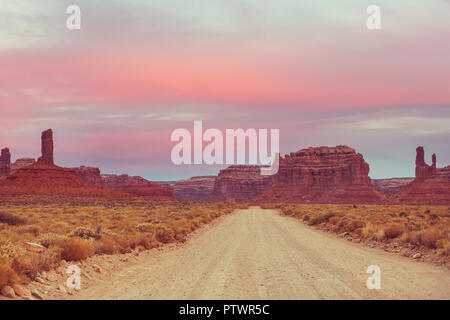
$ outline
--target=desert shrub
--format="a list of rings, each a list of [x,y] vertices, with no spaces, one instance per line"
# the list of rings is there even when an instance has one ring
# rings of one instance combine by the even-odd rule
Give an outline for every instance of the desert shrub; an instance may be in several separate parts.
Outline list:
[[[396,224],[392,224],[384,228],[384,234],[387,239],[391,239],[396,238],[402,235],[404,231],[404,227],[402,225]]]
[[[408,243],[406,242],[411,242],[411,233],[409,231],[405,230],[400,237],[400,241],[404,242]]]
[[[441,239],[436,241],[436,248],[443,249],[448,245],[450,244],[447,239]]]
[[[37,239],[37,243],[38,243],[47,248],[48,248],[51,246],[55,246],[61,242],[67,239],[67,236],[62,235],[53,233],[47,233],[42,235]]]
[[[52,223],[49,228],[49,230],[58,230],[60,232],[65,232],[65,231],[69,226],[70,225],[66,222],[62,221],[59,221]]]
[[[7,259],[3,257],[0,256],[0,289],[7,285],[11,285],[12,284],[18,280],[18,276],[17,275],[11,267]]]
[[[15,271],[17,275],[23,279],[33,279],[36,277],[39,270],[39,257],[37,254],[29,253],[23,253],[25,254],[15,256],[11,262],[11,268]]]
[[[36,237],[42,232],[42,228],[38,225],[29,225],[25,226],[22,226],[17,228],[16,232],[19,233],[29,233]]]
[[[12,243],[6,243],[0,246],[0,252],[1,256],[9,261],[12,261],[15,257],[27,254],[25,248],[19,246]]]
[[[364,221],[358,220],[350,220],[344,217],[338,222],[336,230],[338,232],[354,232],[355,230],[364,228],[366,224]]]
[[[351,232],[355,231],[357,229],[364,228],[366,223],[364,221],[358,220],[351,220],[346,226],[346,231]]]
[[[91,241],[75,237],[69,238],[62,241],[57,245],[62,249],[61,258],[67,261],[78,261],[83,260],[90,256],[94,254],[95,250],[92,242]]]
[[[111,238],[107,237],[103,237],[97,244],[96,253],[103,254],[113,254],[117,252],[118,252],[118,247],[116,241]]]
[[[86,227],[81,226],[83,227],[78,227],[68,234],[69,237],[78,237],[84,239],[92,239],[90,238],[99,239],[101,238],[101,229],[99,230],[94,231],[93,229]]]
[[[423,244],[423,238],[424,232],[422,231],[416,231],[411,233],[410,234],[410,242],[413,244],[418,246]]]
[[[378,241],[381,241],[385,239],[385,234],[383,229],[379,229],[374,233],[373,238]]]
[[[373,224],[368,223],[362,230],[361,234],[362,238],[369,239],[373,238],[374,234],[378,231],[377,230],[376,226],[372,225]]]
[[[61,261],[62,249],[61,247],[55,246],[50,246],[48,249],[39,255],[39,271],[45,270],[45,271],[49,270],[59,262]]]
[[[446,239],[441,239],[436,242],[436,247],[440,249],[440,251],[441,255],[446,256],[450,256],[450,242]]]
[[[1,223],[5,223],[12,226],[21,225],[23,225],[27,223],[27,220],[16,215],[6,212],[0,212],[0,221]]]
[[[329,213],[320,214],[317,216],[311,219],[309,222],[310,225],[316,225],[325,222],[330,221],[328,220],[336,215],[336,214],[332,212],[327,212]]]
[[[158,227],[156,231],[156,240],[162,243],[168,243],[173,242],[175,241],[174,237],[174,233],[173,230],[170,229],[163,226],[162,227]]]
[[[138,224],[134,227],[137,231],[142,232],[149,232],[153,233],[155,228],[153,223],[141,223],[139,224]]]
[[[150,249],[151,247],[151,243],[154,235],[138,234],[131,238],[131,243],[130,245],[132,249],[134,249],[138,246],[142,246],[147,249]]]
[[[342,217],[342,215],[336,215],[332,217],[329,220],[330,223],[334,225],[335,225],[339,222]]]
[[[422,240],[422,244],[429,248],[436,248],[437,246],[437,241],[443,238],[443,234],[440,230],[435,227],[431,227],[433,228],[429,228],[423,233]]]

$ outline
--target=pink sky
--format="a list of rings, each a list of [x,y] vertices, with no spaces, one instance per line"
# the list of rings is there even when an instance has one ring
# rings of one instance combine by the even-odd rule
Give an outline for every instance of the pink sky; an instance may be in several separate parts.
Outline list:
[[[440,167],[450,163],[450,42],[449,2],[444,0],[411,2],[407,1],[378,1],[382,11],[382,30],[370,31],[365,26],[367,4],[362,1],[279,1],[275,2],[261,1],[173,1],[170,5],[165,1],[117,1],[101,6],[95,1],[77,1],[82,11],[82,30],[70,31],[65,28],[65,1],[1,1],[0,9],[0,58],[0,147],[9,146],[15,159],[24,156],[39,156],[39,132],[50,127],[55,130],[56,162],[64,166],[91,165],[100,167],[105,172],[138,174],[156,180],[182,178],[200,174],[215,174],[219,168],[203,166],[177,167],[170,162],[171,131],[180,127],[191,129],[195,120],[203,120],[205,127],[230,128],[279,128],[282,154],[310,146],[347,144],[363,154],[371,167],[371,177],[413,176],[414,154],[416,145],[424,145],[428,157],[436,151]]]

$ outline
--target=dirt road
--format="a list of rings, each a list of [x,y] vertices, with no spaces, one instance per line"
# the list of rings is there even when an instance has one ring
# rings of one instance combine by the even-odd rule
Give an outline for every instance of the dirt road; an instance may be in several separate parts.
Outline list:
[[[157,252],[125,270],[110,275],[99,283],[83,290],[72,298],[83,299],[431,299],[450,299],[450,274],[448,270],[353,243],[309,228],[293,218],[281,216],[275,211],[252,207],[247,210],[240,210],[215,222],[179,248]],[[366,270],[369,265],[378,265],[381,269],[381,290],[366,289]]]

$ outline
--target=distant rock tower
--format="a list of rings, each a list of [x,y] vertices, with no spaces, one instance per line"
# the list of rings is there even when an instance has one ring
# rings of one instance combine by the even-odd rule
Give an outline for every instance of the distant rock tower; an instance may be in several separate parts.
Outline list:
[[[416,148],[416,161],[415,176],[420,179],[423,178],[427,178],[432,177],[437,174],[436,161],[436,156],[434,153],[432,156],[432,164],[431,166],[426,163],[424,159],[424,150],[422,146],[420,146]]]
[[[10,150],[7,148],[5,148],[1,150],[0,159],[0,176],[6,176],[10,175],[11,169],[11,157]]]
[[[54,150],[53,141],[53,134],[52,129],[49,129],[43,132],[42,131],[41,140],[41,151],[42,155],[39,159],[38,161],[42,163],[43,162],[47,164],[54,165],[54,158],[53,154]]]

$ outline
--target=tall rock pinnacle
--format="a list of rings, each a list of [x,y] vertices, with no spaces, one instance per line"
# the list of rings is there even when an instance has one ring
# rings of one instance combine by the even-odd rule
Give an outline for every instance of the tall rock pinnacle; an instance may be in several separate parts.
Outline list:
[[[38,159],[42,162],[53,165],[54,163],[54,158],[53,153],[54,149],[53,144],[53,134],[52,129],[49,129],[43,132],[42,131],[41,140],[41,151],[42,155],[40,159]]]
[[[11,156],[10,152],[8,148],[5,148],[1,150],[0,159],[0,176],[6,176],[10,175],[11,167]]]

